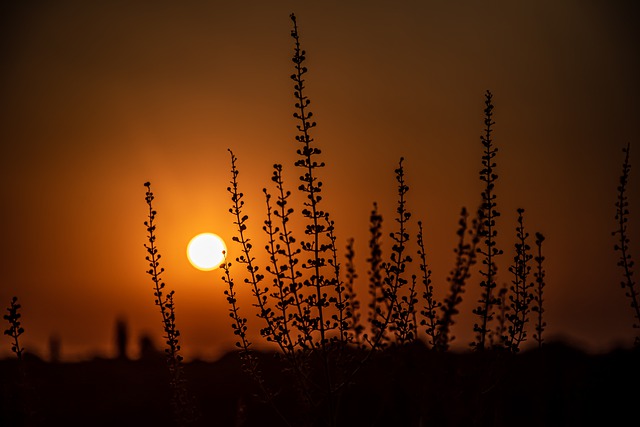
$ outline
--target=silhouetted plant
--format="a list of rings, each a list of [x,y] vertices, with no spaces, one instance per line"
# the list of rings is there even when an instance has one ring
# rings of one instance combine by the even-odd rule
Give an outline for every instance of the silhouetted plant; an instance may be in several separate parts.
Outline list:
[[[16,356],[18,362],[17,371],[17,378],[12,393],[15,398],[15,411],[19,418],[20,424],[26,426],[38,425],[42,421],[34,385],[28,372],[25,356],[25,349],[21,346],[20,337],[24,332],[20,319],[21,315],[20,310],[22,305],[18,303],[18,298],[13,296],[7,309],[8,313],[2,317],[8,322],[9,326],[3,333],[11,338],[11,350]],[[2,419],[1,413],[0,420]]]
[[[498,312],[496,316],[496,324],[493,330],[489,331],[490,344],[492,348],[503,348],[507,346],[506,343],[508,338],[507,333],[507,319],[510,309],[507,296],[509,289],[508,284],[504,283],[498,291],[496,296]]]
[[[303,169],[298,188],[306,197],[301,214],[307,221],[304,231],[306,238],[300,241],[298,248],[288,223],[293,210],[288,205],[289,191],[284,190],[281,165],[275,165],[272,180],[276,183],[277,195],[276,210],[271,207],[271,194],[264,188],[267,206],[267,218],[262,229],[267,233],[268,241],[266,248],[270,264],[264,269],[272,275],[274,291],[270,293],[268,287],[262,284],[264,278],[252,253],[252,246],[246,233],[248,216],[243,214],[243,194],[238,190],[236,158],[232,151],[232,186],[228,188],[232,198],[233,206],[230,211],[234,216],[239,235],[232,239],[242,246],[241,255],[235,260],[245,266],[250,276],[244,281],[251,285],[259,316],[267,325],[261,329],[261,335],[267,340],[275,343],[292,367],[300,389],[305,391],[307,402],[311,403],[308,389],[320,387],[329,405],[329,424],[333,415],[331,408],[334,390],[328,352],[330,344],[344,345],[355,340],[355,333],[351,329],[353,315],[350,298],[355,295],[348,291],[340,277],[340,269],[336,247],[335,226],[328,213],[320,209],[322,182],[316,177],[316,170],[325,165],[315,159],[321,152],[315,145],[309,131],[316,123],[310,121],[312,114],[308,109],[310,101],[304,93],[305,53],[300,46],[295,16],[291,15],[293,25],[292,36],[295,42],[293,61],[296,71],[291,77],[294,81],[294,93],[296,100],[294,117],[298,120],[296,141],[303,146],[296,151],[300,157],[293,165]],[[319,353],[323,373],[322,378],[323,385],[309,383],[310,379],[305,371],[309,358],[314,356],[316,349]],[[308,258],[300,264],[299,258],[304,252]],[[235,325],[239,325],[239,315],[233,315]],[[280,219],[280,226],[273,223],[276,217]],[[331,273],[325,273],[326,269],[331,269]],[[233,283],[229,276],[226,281]]]
[[[395,343],[401,345],[407,344],[413,342],[418,338],[417,329],[416,309],[415,307],[419,300],[418,301],[416,290],[416,276],[412,274],[412,280],[408,290],[409,290],[408,295],[401,295],[399,301],[395,304],[397,305],[393,329],[395,333]]]
[[[290,76],[294,83],[294,95],[296,99],[295,107],[297,111],[292,114],[300,122],[297,126],[298,134],[294,138],[303,146],[295,151],[301,157],[293,164],[302,169],[304,174],[300,176],[301,183],[297,189],[306,194],[305,208],[300,213],[309,221],[305,228],[304,233],[309,240],[300,241],[302,251],[308,254],[309,258],[302,264],[302,268],[312,272],[311,276],[304,279],[304,286],[315,290],[315,294],[309,295],[309,302],[317,311],[313,329],[319,330],[320,338],[316,345],[325,351],[328,342],[327,331],[331,328],[330,323],[325,321],[326,312],[329,307],[329,302],[324,288],[330,286],[323,273],[323,268],[326,264],[325,253],[330,250],[330,245],[322,242],[322,237],[327,231],[325,224],[329,217],[328,213],[320,209],[322,183],[316,175],[317,169],[325,167],[325,163],[316,161],[316,156],[321,155],[321,150],[317,148],[309,131],[316,126],[316,122],[310,120],[313,115],[308,109],[310,102],[304,91],[305,87],[304,75],[309,71],[303,64],[306,59],[306,53],[301,48],[296,18],[294,14],[290,14],[293,24],[291,35],[295,42],[294,55],[292,59],[295,67],[295,73]]]
[[[309,305],[315,308],[316,312],[311,325],[313,330],[319,331],[319,339],[314,344],[320,349],[324,376],[324,386],[328,409],[328,419],[330,426],[335,423],[333,395],[333,380],[330,371],[327,346],[329,342],[328,332],[339,327],[338,322],[327,319],[327,312],[331,306],[326,289],[334,284],[324,276],[324,268],[327,264],[326,255],[331,249],[331,243],[325,243],[333,229],[328,213],[320,209],[322,183],[316,175],[317,170],[325,166],[324,162],[315,160],[321,153],[310,133],[311,129],[316,126],[316,122],[311,120],[313,114],[308,108],[311,102],[305,93],[305,81],[304,77],[308,70],[304,64],[306,53],[301,47],[295,14],[290,14],[293,25],[291,35],[295,42],[293,60],[295,71],[290,77],[294,82],[295,111],[292,116],[298,120],[296,140],[302,147],[295,150],[300,157],[293,165],[302,169],[303,173],[300,177],[301,184],[297,187],[307,197],[301,215],[308,220],[304,230],[307,239],[300,241],[301,250],[309,257],[300,267],[312,273],[303,280],[304,288],[316,291],[309,294],[307,298]],[[329,230],[325,224],[329,224]]]
[[[436,343],[437,329],[440,323],[437,314],[437,310],[443,304],[435,300],[434,293],[434,288],[431,282],[431,270],[427,267],[425,247],[423,237],[423,231],[422,222],[418,220],[418,232],[417,236],[418,252],[420,263],[419,267],[421,272],[421,280],[425,290],[422,295],[425,305],[421,313],[424,318],[420,322],[422,326],[426,326],[426,334],[430,345],[435,347]]]
[[[291,302],[290,298],[291,288],[285,285],[284,280],[285,276],[283,272],[286,265],[280,265],[278,255],[282,253],[282,249],[277,241],[277,233],[281,230],[272,222],[273,214],[271,203],[271,195],[263,188],[266,202],[267,218],[264,222],[263,230],[267,233],[268,239],[268,243],[265,247],[266,251],[269,256],[269,265],[264,269],[273,276],[273,291],[267,294],[274,301],[276,301],[271,321],[275,326],[276,330],[273,332],[286,348],[288,353],[293,353],[294,342],[291,337],[291,327],[292,319],[288,312]],[[265,287],[265,292],[269,290]]]
[[[382,342],[387,340],[385,333],[381,328],[380,317],[382,312],[381,305],[384,302],[382,274],[382,264],[383,266],[381,243],[383,218],[378,212],[378,204],[374,202],[370,217],[370,225],[369,229],[370,233],[369,245],[370,255],[367,259],[369,267],[368,273],[369,281],[369,287],[368,285],[370,300],[369,307],[368,322],[371,326],[371,335],[375,336],[379,335]],[[368,334],[365,334],[364,339],[368,340]]]
[[[243,213],[245,195],[239,191],[237,159],[231,150],[232,172],[231,186],[227,188],[233,203],[231,211],[238,234],[231,239],[241,245],[241,254],[235,259],[240,265],[244,264],[249,276],[243,281],[251,287],[255,303],[253,305],[258,309],[257,316],[266,324],[259,332],[266,341],[275,343],[288,366],[288,372],[293,374],[294,386],[310,410],[316,411],[318,403],[333,397],[335,390],[326,385],[330,384],[329,343],[341,342],[339,337],[328,337],[324,347],[320,343],[322,336],[319,326],[319,313],[316,302],[317,288],[297,267],[301,249],[293,246],[297,241],[288,227],[289,219],[294,210],[287,205],[287,198],[291,195],[283,189],[281,165],[276,165],[272,179],[276,184],[279,193],[276,214],[272,210],[270,202],[272,196],[264,189],[268,214],[263,227],[268,239],[265,249],[269,257],[269,264],[265,269],[273,278],[273,291],[263,284],[264,278],[253,252],[254,248],[247,233],[248,216]],[[267,401],[275,407],[274,396],[261,377],[256,359],[251,357],[250,344],[246,339],[247,319],[240,316],[229,268],[230,264],[225,264],[226,280],[230,287],[228,301],[233,302],[231,316],[234,320],[234,332],[242,338],[236,345],[241,348],[245,370],[257,381]],[[329,223],[322,231],[329,242],[324,249],[333,253],[333,224]],[[323,276],[324,288],[332,288],[334,292],[344,292],[342,283]],[[339,333],[339,309],[333,322],[327,318],[325,324],[325,331],[331,330]],[[310,369],[310,364],[320,361],[322,374],[320,383]],[[327,309],[330,303],[337,308],[340,300],[324,292]],[[335,276],[338,263],[333,259],[327,262],[321,257],[322,267],[333,267]],[[281,218],[281,228],[274,225],[273,216]],[[343,304],[343,331],[347,319]],[[313,397],[320,394],[321,398]]]
[[[538,344],[538,348],[542,347],[544,341],[543,334],[546,324],[543,320],[544,307],[543,306],[543,293],[545,285],[545,271],[543,267],[543,262],[545,258],[542,251],[542,245],[545,239],[545,238],[541,233],[537,232],[535,235],[536,239],[535,243],[537,248],[537,254],[534,258],[536,265],[536,270],[534,271],[535,285],[533,296],[534,305],[532,307],[533,312],[537,313],[535,327],[535,332],[533,337]]]
[[[10,306],[6,310],[10,313],[3,316],[3,317],[9,324],[9,328],[4,331],[4,335],[8,335],[12,339],[11,347],[11,351],[14,352],[19,361],[23,361],[23,356],[24,348],[20,346],[19,337],[24,333],[24,329],[21,325],[21,320],[20,322],[21,314],[17,311],[22,307],[18,302],[18,298],[14,296],[10,302]]]
[[[347,256],[347,281],[343,281],[336,243],[335,224],[321,207],[322,183],[316,174],[325,164],[316,159],[321,153],[309,131],[317,125],[311,121],[310,102],[305,93],[305,52],[301,48],[296,19],[292,14],[294,49],[293,60],[295,71],[291,77],[294,82],[296,137],[298,158],[293,165],[302,169],[298,189],[304,197],[301,215],[306,221],[303,240],[294,238],[289,222],[294,210],[287,204],[291,193],[284,189],[281,165],[275,164],[272,179],[276,186],[276,204],[272,204],[273,197],[267,189],[263,189],[266,202],[266,219],[262,228],[267,237],[266,252],[269,260],[265,270],[271,277],[271,286],[267,285],[247,233],[249,217],[244,213],[244,194],[239,191],[237,159],[231,150],[232,181],[228,189],[232,203],[231,212],[238,234],[231,239],[242,247],[236,263],[244,266],[248,274],[244,281],[251,289],[258,317],[265,325],[259,330],[262,338],[275,344],[286,361],[307,404],[314,406],[321,402],[324,408],[320,413],[327,425],[335,425],[336,397],[364,359],[355,362],[343,351],[347,346],[360,343],[371,353],[383,347],[387,330],[394,329],[398,341],[411,341],[417,338],[415,279],[407,294],[400,294],[408,282],[404,277],[406,265],[412,261],[405,250],[409,235],[406,228],[410,216],[405,207],[405,194],[409,190],[404,180],[403,158],[395,172],[399,187],[399,201],[397,211],[398,232],[389,233],[393,243],[389,262],[382,261],[379,243],[381,216],[373,214],[372,279],[375,283],[372,310],[372,335],[364,334],[357,311],[359,305],[353,287],[355,276],[352,245]],[[250,357],[250,343],[247,339],[247,319],[240,315],[229,266],[226,262],[224,279],[228,286],[227,294],[234,333],[240,337],[238,344],[248,372],[260,382],[259,370]],[[309,372],[310,365],[320,369]]]
[[[246,234],[248,216],[243,214],[242,209],[244,205],[244,194],[239,192],[237,178],[239,174],[236,165],[237,159],[231,150],[229,151],[231,155],[232,173],[232,186],[226,189],[231,193],[231,198],[233,205],[229,210],[235,218],[234,224],[237,226],[238,236],[232,237],[232,241],[240,243],[242,253],[236,259],[237,262],[245,265],[251,277],[243,279],[245,283],[250,284],[256,302],[255,306],[259,308],[258,316],[262,318],[266,321],[267,326],[260,331],[261,335],[269,341],[273,341],[279,345],[283,351],[286,351],[286,347],[282,340],[282,336],[275,333],[275,328],[272,323],[273,314],[271,310],[266,307],[268,288],[262,288],[260,284],[264,278],[263,274],[258,273],[259,267],[254,265],[255,258],[251,254],[253,246]]]
[[[534,297],[531,291],[534,283],[528,282],[529,274],[531,270],[530,262],[533,257],[530,253],[530,247],[527,241],[529,235],[524,228],[524,221],[523,217],[524,209],[520,208],[517,211],[518,215],[517,238],[515,245],[515,251],[514,262],[508,269],[514,276],[510,290],[509,299],[510,303],[509,306],[511,310],[506,314],[506,318],[509,323],[505,345],[511,352],[515,353],[519,352],[520,344],[527,339],[526,325],[529,320],[530,305]]]
[[[244,194],[239,191],[238,184],[238,178],[239,172],[236,166],[237,159],[231,150],[228,150],[231,156],[232,174],[231,186],[226,189],[231,194],[232,206],[229,211],[234,217],[234,223],[237,227],[238,235],[231,239],[241,245],[241,253],[235,260],[240,264],[244,264],[250,276],[244,279],[244,283],[249,284],[256,302],[254,306],[259,309],[257,316],[265,320],[266,326],[260,330],[260,334],[269,342],[275,342],[283,353],[288,354],[291,347],[291,343],[287,336],[276,328],[273,310],[267,306],[269,288],[261,286],[264,276],[259,272],[259,267],[255,265],[255,258],[252,254],[253,245],[246,233],[248,216],[243,214],[244,200]],[[242,341],[237,345],[247,353],[251,344],[246,339],[246,319],[239,316],[236,304],[235,292],[233,290],[233,281],[230,275],[230,263],[224,264],[225,274],[223,278],[229,286],[228,301],[231,305],[231,311],[230,315],[234,320],[233,328]],[[267,219],[265,227],[266,231],[270,225],[270,219]],[[273,280],[278,284],[279,275]],[[267,204],[268,206],[269,197],[267,197]],[[272,260],[276,257],[272,254]]]
[[[241,350],[240,354],[243,359],[250,354],[250,348],[252,344],[247,337],[247,319],[240,316],[237,301],[237,294],[234,288],[235,286],[233,279],[231,278],[229,270],[231,263],[227,262],[221,265],[225,273],[223,279],[230,289],[223,291],[230,306],[229,311],[229,315],[232,319],[232,328],[234,332],[239,338],[235,345]],[[253,372],[249,368],[248,372]],[[247,367],[251,367],[250,363]]]
[[[144,184],[146,188],[145,199],[148,206],[148,220],[144,222],[147,232],[147,242],[144,246],[147,252],[146,260],[150,268],[146,271],[150,276],[153,283],[155,304],[160,309],[166,346],[165,351],[170,377],[170,385],[172,392],[171,404],[176,423],[181,427],[192,424],[196,419],[195,409],[192,400],[187,391],[182,362],[183,358],[180,354],[179,338],[180,333],[176,326],[175,315],[174,291],[172,290],[165,294],[165,284],[161,276],[164,271],[159,262],[161,256],[156,245],[156,228],[155,221],[157,213],[153,208],[154,195],[149,181]]]
[[[293,305],[293,313],[289,313],[292,325],[298,332],[294,339],[299,347],[306,350],[313,346],[311,317],[311,313],[308,301],[303,293],[302,273],[299,268],[300,264],[299,256],[301,252],[300,248],[295,246],[297,242],[290,227],[289,222],[294,209],[288,206],[288,200],[291,195],[290,191],[284,189],[282,174],[282,165],[275,164],[272,180],[276,185],[278,196],[277,204],[278,208],[274,211],[274,215],[279,218],[281,228],[278,233],[278,239],[284,245],[277,248],[277,255],[284,257],[285,261],[280,268],[281,279],[288,282],[289,295],[288,303]]]
[[[247,323],[247,318],[241,317],[237,301],[237,295],[234,282],[230,274],[230,269],[231,263],[225,262],[221,266],[224,272],[223,280],[229,288],[223,291],[229,305],[229,316],[232,320],[232,328],[238,339],[234,345],[240,350],[240,357],[242,361],[242,368],[257,384],[262,394],[262,397],[280,417],[285,427],[290,425],[275,403],[276,394],[269,388],[265,381],[259,366],[258,360],[251,350],[252,343],[248,340],[247,335],[248,328]]]
[[[381,326],[383,330],[388,327],[395,335],[397,339],[401,340],[406,319],[411,314],[406,310],[414,310],[416,305],[407,300],[405,305],[398,299],[403,288],[408,284],[408,280],[404,277],[407,264],[412,261],[411,257],[405,254],[409,237],[407,230],[407,223],[411,216],[410,212],[406,208],[406,195],[409,189],[405,182],[403,162],[405,158],[401,158],[398,167],[395,171],[398,184],[398,205],[396,209],[397,216],[395,220],[398,225],[398,231],[390,233],[389,236],[393,242],[389,261],[383,262],[382,267],[384,273],[382,293],[387,306]],[[380,338],[374,337],[372,348],[377,348]]]
[[[625,155],[618,188],[618,195],[616,203],[616,213],[615,218],[618,224],[618,229],[612,233],[618,236],[618,241],[613,248],[621,255],[617,264],[623,271],[623,279],[621,283],[622,288],[625,289],[625,294],[630,300],[630,304],[634,314],[634,319],[633,328],[640,329],[640,298],[636,284],[633,277],[633,272],[634,262],[631,256],[629,246],[630,240],[627,232],[629,212],[628,205],[629,207],[628,197],[626,193],[631,167],[629,159],[630,143],[627,147],[622,149]],[[635,345],[640,347],[640,331],[635,338]]]
[[[345,266],[346,274],[346,279],[345,283],[346,289],[346,297],[349,302],[351,312],[350,321],[350,328],[354,334],[354,340],[357,345],[361,344],[361,338],[364,328],[364,327],[361,323],[360,302],[357,297],[354,285],[358,276],[356,272],[354,261],[355,257],[354,246],[354,239],[350,238],[347,242],[346,252],[345,256],[346,260]]]
[[[449,290],[442,302],[436,299],[427,258],[422,223],[418,221],[417,248],[419,273],[412,270],[408,228],[411,215],[407,208],[407,186],[402,157],[395,171],[398,193],[394,231],[389,233],[391,247],[387,257],[382,254],[382,217],[375,202],[369,220],[368,292],[369,300],[366,326],[361,323],[360,305],[355,292],[357,275],[355,271],[353,239],[348,239],[344,267],[340,264],[335,223],[322,207],[323,184],[318,175],[325,164],[319,160],[321,152],[311,134],[316,125],[313,121],[305,86],[305,52],[301,48],[296,18],[292,13],[294,47],[292,79],[294,83],[297,158],[293,165],[301,171],[297,188],[302,197],[302,240],[295,237],[291,222],[296,212],[290,205],[291,192],[285,189],[282,164],[275,164],[271,179],[275,192],[263,187],[267,215],[261,227],[266,236],[266,265],[257,253],[249,236],[249,217],[245,214],[244,195],[239,189],[237,159],[230,149],[232,179],[228,189],[232,204],[230,210],[238,234],[232,238],[240,247],[240,254],[234,259],[245,271],[244,284],[250,288],[260,327],[260,337],[277,348],[278,358],[287,365],[283,373],[292,377],[291,383],[305,406],[303,411],[311,424],[337,425],[339,396],[366,362],[380,350],[402,346],[419,340],[418,325],[424,326],[429,346],[438,351],[447,351],[455,338],[451,332],[465,288],[478,257],[482,257],[480,305],[472,311],[481,320],[473,325],[477,340],[471,345],[479,350],[492,346],[504,346],[516,352],[526,336],[524,329],[533,295],[528,281],[530,255],[520,209],[515,262],[510,270],[514,275],[512,294],[507,297],[507,289],[496,293],[496,258],[503,253],[496,245],[498,212],[495,193],[497,148],[493,145],[492,92],[486,91],[481,180],[484,184],[481,205],[471,222],[466,208],[461,209],[455,265],[447,278]],[[278,412],[286,425],[290,421],[278,409],[277,394],[267,386],[248,337],[248,320],[241,314],[230,262],[223,263],[229,313],[244,369],[258,384],[264,397]],[[501,304],[500,324],[495,331],[488,326],[494,318],[495,304]],[[542,302],[543,271],[540,257],[538,270],[540,307]],[[421,284],[422,301],[419,319],[417,305],[421,303],[416,287]],[[535,336],[542,335],[542,325]],[[543,324],[540,310],[539,325]]]
[[[314,400],[311,396],[318,386],[312,380],[307,370],[308,353],[319,346],[312,333],[317,332],[317,317],[312,316],[313,301],[312,294],[305,295],[302,291],[302,287],[308,288],[309,283],[296,268],[299,249],[292,249],[296,240],[285,227],[293,210],[285,206],[288,193],[281,193],[287,197],[281,197],[276,204],[280,207],[283,228],[275,227],[272,221],[271,196],[265,191],[267,206],[267,219],[263,228],[269,238],[266,248],[271,264],[265,270],[272,274],[275,291],[271,293],[269,287],[262,284],[265,278],[261,273],[253,252],[253,246],[247,234],[247,222],[249,217],[243,213],[244,203],[244,194],[239,191],[237,159],[230,149],[232,172],[231,186],[227,188],[231,196],[232,206],[228,211],[233,215],[238,234],[231,239],[241,246],[241,254],[236,258],[236,262],[245,266],[249,276],[244,279],[244,283],[250,286],[255,301],[253,305],[258,309],[256,316],[264,321],[265,326],[260,329],[260,335],[267,341],[276,344],[293,373],[297,388],[307,405],[313,405]],[[233,320],[234,333],[241,338],[236,344],[242,351],[243,367],[258,384],[263,394],[263,398],[277,410],[274,401],[275,395],[267,386],[262,377],[257,360],[250,350],[251,345],[246,336],[248,320],[240,315],[234,288],[234,282],[230,273],[230,262],[223,265],[225,272],[224,280],[229,288],[225,293],[230,304],[230,316]],[[281,166],[277,165],[273,180],[282,190]],[[276,233],[286,246],[282,247],[274,241]],[[293,327],[299,332],[297,338],[292,339]],[[286,261],[281,264],[277,258],[281,255],[285,256]],[[275,301],[275,311],[270,305]]]
[[[336,237],[334,233],[335,221],[328,221],[327,230],[327,235],[330,241],[329,248],[331,255],[327,262],[333,269],[334,274],[332,278],[328,279],[334,291],[333,295],[329,297],[329,301],[335,308],[337,313],[330,315],[337,328],[337,334],[330,338],[332,342],[336,342],[342,347],[347,344],[355,342],[355,332],[351,327],[352,312],[349,297],[345,285],[340,274],[340,264],[338,260],[338,256],[336,244]]]
[[[494,159],[498,150],[493,144],[492,135],[492,127],[495,123],[492,118],[493,114],[492,93],[488,90],[485,95],[485,117],[484,121],[485,127],[484,133],[481,137],[481,141],[484,148],[482,159],[483,168],[480,172],[480,179],[486,184],[482,193],[482,203],[478,213],[481,224],[480,235],[482,246],[477,249],[483,257],[482,263],[484,267],[479,271],[483,278],[480,284],[482,292],[478,307],[472,311],[480,318],[479,323],[474,324],[474,332],[476,332],[476,340],[470,345],[478,350],[485,350],[490,321],[494,318],[493,307],[498,301],[493,292],[496,286],[497,267],[495,258],[503,253],[496,245],[497,232],[496,227],[496,219],[500,214],[496,207],[495,183],[498,177],[495,171],[496,164]]]
[[[371,336],[364,334],[363,338],[366,344],[373,351],[385,348],[392,339],[386,335],[387,330],[394,332],[395,340],[405,341],[408,337],[405,335],[408,331],[416,329],[416,325],[409,325],[410,319],[415,319],[415,303],[411,297],[401,295],[402,289],[409,283],[404,276],[407,264],[412,262],[411,256],[405,254],[409,237],[406,226],[411,215],[406,208],[406,194],[410,188],[406,185],[404,176],[403,157],[395,171],[398,187],[398,204],[396,208],[398,231],[388,234],[392,241],[391,254],[388,261],[383,261],[380,243],[382,220],[382,216],[378,214],[376,203],[370,217],[370,239],[369,246],[372,254],[368,260],[370,265],[369,276],[369,292],[371,296],[369,320],[371,324]]]
[[[463,207],[460,214],[459,227],[457,231],[458,238],[458,244],[454,250],[456,257],[455,266],[447,278],[449,285],[449,291],[440,308],[442,312],[440,319],[437,323],[437,333],[434,344],[434,349],[441,351],[448,351],[451,342],[456,338],[451,333],[451,328],[455,323],[454,318],[459,312],[458,307],[462,300],[462,295],[465,290],[465,286],[471,274],[470,270],[476,261],[476,249],[479,238],[479,221],[474,219],[470,228],[468,221],[468,211]],[[471,236],[470,242],[466,240],[467,234]]]

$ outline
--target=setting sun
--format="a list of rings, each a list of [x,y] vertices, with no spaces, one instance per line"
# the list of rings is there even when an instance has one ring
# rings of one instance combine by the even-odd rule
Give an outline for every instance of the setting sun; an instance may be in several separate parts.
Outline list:
[[[215,234],[211,233],[201,233],[192,238],[187,247],[187,256],[192,265],[199,270],[210,271],[219,267],[224,260],[226,255],[226,246],[222,238]]]

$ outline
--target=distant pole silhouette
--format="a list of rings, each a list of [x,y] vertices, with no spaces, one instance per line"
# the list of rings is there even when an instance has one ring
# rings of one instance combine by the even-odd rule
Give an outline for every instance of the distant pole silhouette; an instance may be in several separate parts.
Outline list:
[[[128,326],[126,322],[123,318],[118,318],[116,321],[115,333],[116,347],[117,354],[116,355],[117,359],[124,360],[128,358],[127,354],[128,344]]]

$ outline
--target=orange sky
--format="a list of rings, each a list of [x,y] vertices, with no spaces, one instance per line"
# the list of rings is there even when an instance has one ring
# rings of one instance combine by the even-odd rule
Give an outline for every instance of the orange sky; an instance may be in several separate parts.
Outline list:
[[[144,181],[151,181],[158,211],[158,240],[168,287],[176,290],[177,317],[185,356],[214,358],[234,343],[219,271],[204,273],[189,266],[184,250],[191,236],[209,230],[230,241],[234,232],[226,189],[230,176],[229,147],[237,154],[241,183],[256,240],[260,241],[263,211],[262,187],[269,185],[273,163],[285,164],[285,183],[297,187],[293,111],[290,12],[296,12],[309,67],[307,91],[318,126],[315,136],[328,165],[323,172],[325,205],[336,222],[339,248],[355,236],[361,286],[365,284],[369,211],[377,200],[389,228],[395,208],[395,167],[403,155],[409,187],[408,209],[425,224],[426,246],[438,296],[445,294],[445,277],[452,267],[457,216],[462,206],[475,207],[479,200],[483,94],[488,88],[494,93],[498,174],[499,241],[508,263],[513,248],[516,208],[524,207],[529,232],[541,231],[547,238],[547,334],[566,337],[594,351],[632,342],[632,312],[620,286],[613,237],[616,188],[622,160],[622,147],[631,142],[631,248],[637,261],[640,251],[640,150],[637,125],[640,110],[638,7],[631,1],[453,2],[429,1],[276,2],[158,1],[152,3],[115,1],[104,4],[67,0],[56,2],[4,2],[0,8],[0,123],[2,196],[0,302],[6,307],[14,294],[23,303],[24,346],[45,356],[47,339],[54,334],[61,336],[63,357],[70,359],[112,353],[115,317],[126,317],[134,340],[144,332],[160,338],[160,317],[153,303],[152,283],[145,274]],[[473,339],[471,311],[480,292],[469,287],[454,332],[463,348]],[[499,282],[511,280],[502,266]]]

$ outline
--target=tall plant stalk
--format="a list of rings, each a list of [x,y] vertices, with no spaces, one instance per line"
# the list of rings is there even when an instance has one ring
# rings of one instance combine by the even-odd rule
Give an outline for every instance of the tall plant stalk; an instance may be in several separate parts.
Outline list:
[[[437,315],[437,309],[443,304],[435,300],[434,293],[434,288],[431,279],[431,271],[428,267],[426,260],[426,252],[424,242],[424,238],[422,222],[418,221],[418,233],[417,237],[418,249],[418,254],[420,262],[421,281],[424,287],[423,298],[425,305],[421,313],[423,317],[421,325],[426,327],[426,333],[429,343],[433,348],[436,344],[437,329],[440,322]]]
[[[369,248],[370,254],[367,260],[369,267],[368,273],[369,283],[368,287],[370,300],[369,305],[368,322],[370,325],[371,336],[375,337],[380,335],[380,339],[384,342],[387,338],[382,329],[381,317],[383,316],[382,307],[384,300],[383,294],[382,269],[383,262],[381,245],[383,217],[378,213],[378,205],[374,202],[369,221],[369,230],[370,234],[369,243]],[[369,342],[369,335],[365,332],[364,340]]]
[[[171,404],[176,423],[180,427],[192,425],[196,420],[195,406],[187,391],[186,383],[180,350],[179,338],[180,333],[176,326],[174,295],[176,291],[172,290],[165,294],[165,284],[161,276],[164,270],[160,265],[161,256],[156,245],[156,226],[155,222],[157,213],[153,207],[154,194],[151,190],[151,184],[147,182],[143,185],[146,187],[145,200],[148,206],[148,220],[144,222],[147,232],[147,242],[144,246],[147,252],[146,260],[149,267],[147,271],[152,280],[155,300],[155,304],[159,309],[161,315],[166,347],[165,353],[170,375],[170,384],[172,392]]]
[[[355,257],[354,244],[354,239],[350,238],[347,242],[345,259],[346,257],[346,280],[345,284],[347,293],[346,297],[348,301],[350,309],[350,317],[349,315],[350,329],[353,331],[355,344],[360,345],[364,327],[361,323],[360,303],[355,290],[355,282],[358,277],[355,267],[354,261]]]
[[[525,231],[524,224],[524,209],[520,208],[517,211],[518,215],[517,238],[515,245],[515,253],[513,265],[508,269],[513,275],[512,286],[510,287],[509,304],[511,311],[505,316],[508,322],[506,346],[511,352],[515,353],[519,352],[521,343],[526,340],[527,333],[525,327],[529,320],[530,305],[534,297],[531,291],[534,283],[528,282],[529,274],[532,268],[529,264],[533,257],[530,253],[530,245],[526,242],[530,234]]]
[[[495,170],[497,165],[494,159],[498,150],[493,144],[492,134],[494,125],[493,112],[492,93],[488,90],[485,94],[484,124],[485,128],[481,140],[484,150],[482,158],[482,168],[480,172],[480,179],[485,185],[482,194],[482,202],[478,213],[481,225],[480,231],[481,245],[477,250],[482,257],[483,269],[479,270],[483,278],[480,284],[482,291],[478,306],[472,311],[479,319],[479,323],[475,323],[473,328],[476,333],[476,339],[471,345],[477,350],[484,350],[487,346],[487,338],[489,334],[489,324],[494,317],[493,306],[499,302],[494,295],[494,290],[497,286],[496,281],[497,272],[496,257],[503,253],[497,246],[496,239],[497,235],[496,220],[500,215],[497,209],[495,186],[498,176]]]
[[[615,218],[617,222],[617,230],[612,233],[618,236],[618,241],[613,248],[619,253],[619,260],[617,264],[622,270],[623,278],[621,282],[621,286],[625,291],[625,295],[629,298],[634,318],[633,329],[640,329],[640,296],[633,275],[634,262],[630,253],[628,231],[629,205],[627,193],[627,188],[631,166],[629,158],[630,148],[630,143],[627,147],[622,149],[625,155],[618,187],[618,195],[616,203],[616,213]],[[634,342],[636,346],[640,346],[640,332],[637,332]]]
[[[18,298],[14,296],[10,302],[10,306],[7,308],[8,314],[4,315],[3,319],[9,323],[9,328],[4,331],[4,335],[9,336],[12,341],[11,346],[11,350],[16,356],[21,363],[23,359],[24,349],[20,343],[19,337],[24,333],[24,329],[21,325],[21,313],[18,312],[21,306],[18,302]]]
[[[464,293],[467,282],[471,275],[471,267],[476,263],[476,247],[479,240],[479,223],[475,220],[469,225],[469,215],[466,208],[462,208],[459,221],[459,227],[457,231],[458,239],[458,243],[454,251],[456,258],[455,266],[447,278],[449,285],[449,291],[440,307],[442,313],[437,324],[437,332],[434,343],[434,349],[440,351],[447,351],[455,337],[451,334],[451,329],[455,322],[454,319],[459,312],[458,307],[462,301],[462,294]],[[469,234],[472,238],[468,241]]]
[[[545,310],[543,304],[544,300],[543,296],[546,283],[545,280],[546,273],[543,264],[544,259],[542,247],[545,239],[544,235],[538,232],[535,235],[536,239],[535,242],[537,250],[537,254],[534,258],[536,265],[536,269],[534,273],[535,281],[535,286],[533,298],[534,303],[532,310],[536,315],[535,332],[533,336],[538,345],[538,348],[541,348],[544,342],[543,335],[544,330],[547,325],[543,318],[543,314]]]

